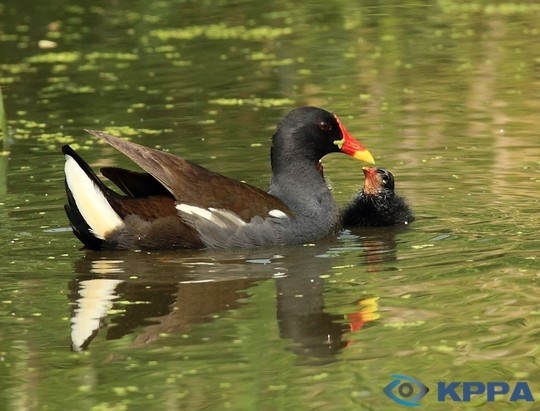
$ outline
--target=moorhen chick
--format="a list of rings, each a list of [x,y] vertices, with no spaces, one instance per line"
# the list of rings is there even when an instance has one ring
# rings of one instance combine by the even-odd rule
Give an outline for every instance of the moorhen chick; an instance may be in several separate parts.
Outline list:
[[[340,225],[339,209],[330,192],[318,165],[321,158],[329,153],[342,152],[357,159],[374,164],[373,158],[367,149],[350,135],[337,116],[321,108],[305,106],[295,109],[285,116],[278,125],[272,139],[271,156],[272,178],[268,192],[208,170],[180,157],[123,140],[99,131],[89,131],[123,153],[142,168],[145,172],[137,172],[114,167],[101,168],[101,173],[124,192],[120,194],[105,185],[82,158],[68,145],[64,146],[67,202],[65,209],[75,235],[89,249],[183,249],[249,247],[306,243],[334,234]]]
[[[390,171],[384,168],[370,167],[364,167],[363,172],[365,177],[364,186],[360,191],[343,210],[342,215],[342,219],[344,227],[364,227],[387,226],[405,224],[415,221],[414,215],[403,197],[397,195],[394,190],[395,186],[394,176]]]

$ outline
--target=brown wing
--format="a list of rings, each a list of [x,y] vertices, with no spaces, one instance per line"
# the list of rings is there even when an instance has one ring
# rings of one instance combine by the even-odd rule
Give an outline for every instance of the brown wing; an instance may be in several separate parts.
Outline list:
[[[90,134],[103,139],[109,144],[124,154],[157,180],[173,195],[177,202],[205,208],[213,207],[229,210],[234,212],[247,222],[256,216],[266,217],[269,211],[277,209],[291,215],[293,214],[281,200],[257,188],[210,171],[194,163],[176,156],[131,142],[123,140],[100,131],[87,130]]]
[[[175,200],[169,196],[150,196],[152,197],[136,198],[125,197],[115,198],[109,198],[109,201],[115,210],[123,219],[130,215],[136,215],[146,221],[151,221],[160,218],[177,215],[177,211],[175,207]]]

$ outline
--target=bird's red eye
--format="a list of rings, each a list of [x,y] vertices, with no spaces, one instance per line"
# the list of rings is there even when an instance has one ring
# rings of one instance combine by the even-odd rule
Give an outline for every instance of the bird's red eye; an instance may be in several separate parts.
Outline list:
[[[331,124],[325,121],[322,121],[319,125],[320,130],[324,131],[328,131],[332,130],[332,128]]]

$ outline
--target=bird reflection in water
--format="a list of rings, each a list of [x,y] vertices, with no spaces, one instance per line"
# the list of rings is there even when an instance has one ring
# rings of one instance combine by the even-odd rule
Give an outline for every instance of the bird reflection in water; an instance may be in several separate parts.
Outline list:
[[[291,341],[290,350],[301,356],[330,359],[349,344],[349,333],[358,331],[366,324],[379,318],[377,298],[370,296],[356,302],[350,302],[351,312],[346,315],[326,311],[324,300],[325,276],[332,272],[332,267],[338,265],[336,258],[326,254],[331,246],[327,243],[315,246],[249,250],[202,251],[185,253],[162,253],[88,252],[74,267],[79,276],[70,282],[70,298],[74,306],[71,317],[72,349],[76,351],[87,349],[101,329],[105,332],[105,338],[111,340],[134,334],[133,346],[144,346],[156,342],[163,334],[184,335],[198,324],[211,321],[215,315],[238,307],[248,301],[248,289],[263,281],[274,281],[276,289],[276,318],[279,328],[280,337]],[[372,253],[378,253],[386,248],[376,243],[366,246],[362,256],[370,261]],[[388,258],[393,254],[382,252]],[[359,265],[359,271],[365,266]]]

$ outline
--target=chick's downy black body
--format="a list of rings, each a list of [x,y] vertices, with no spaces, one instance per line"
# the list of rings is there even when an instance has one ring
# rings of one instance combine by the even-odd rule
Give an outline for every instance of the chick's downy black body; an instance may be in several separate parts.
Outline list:
[[[364,186],[360,191],[343,210],[342,215],[342,219],[344,227],[366,227],[387,226],[408,224],[416,219],[404,198],[396,194],[394,189],[395,185],[394,178],[391,172],[386,169],[373,167],[369,168],[363,168],[365,179]]]

